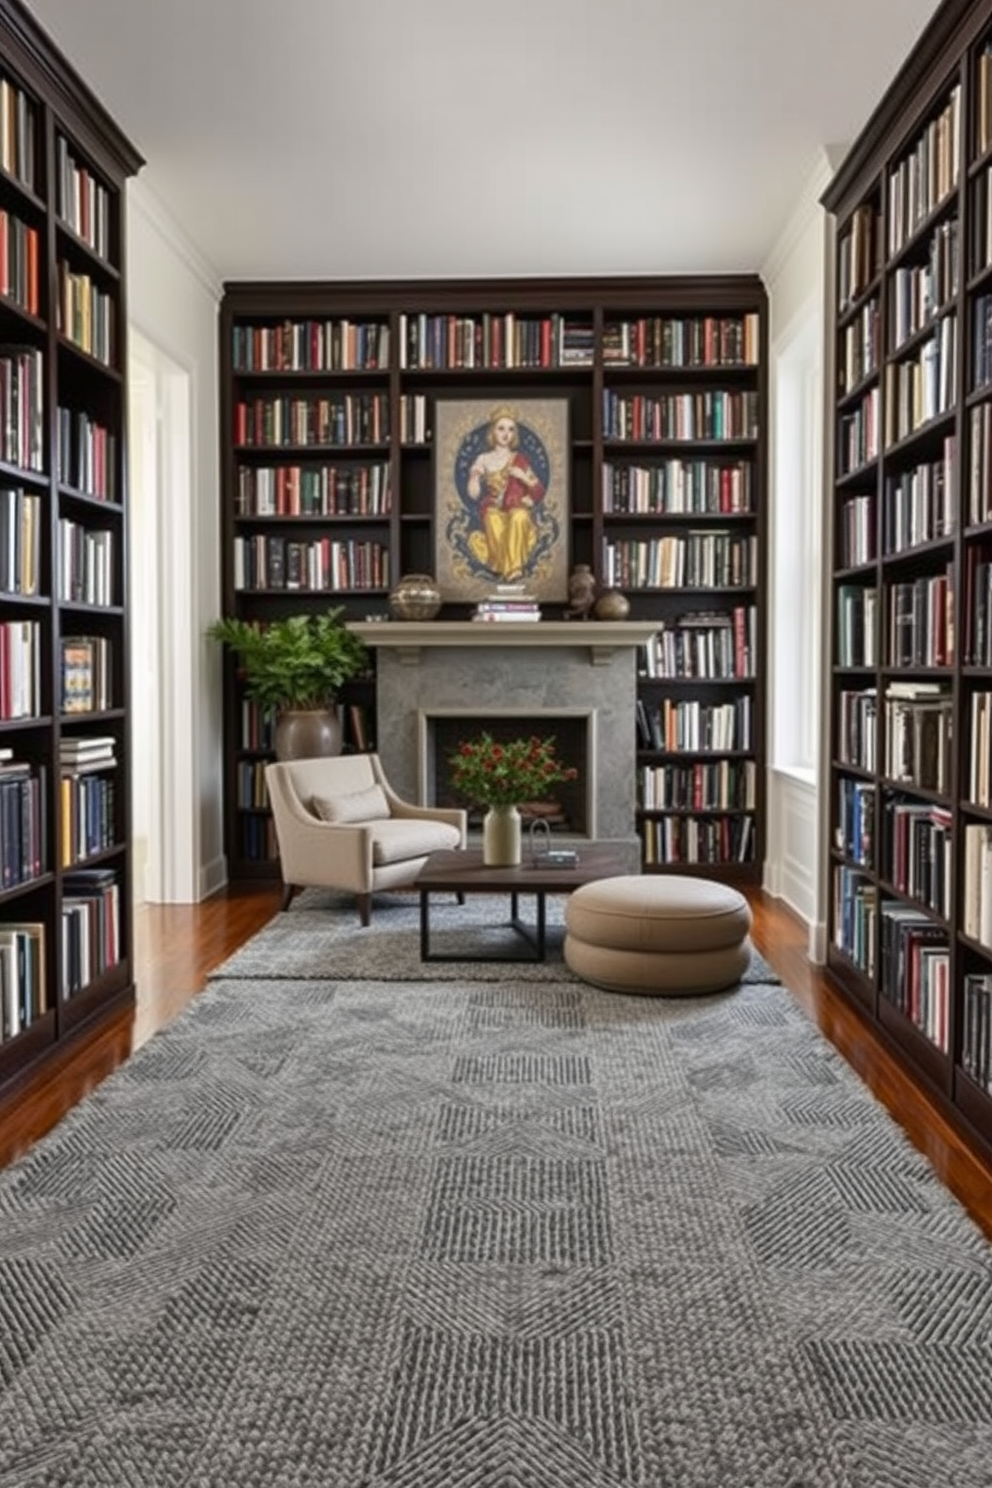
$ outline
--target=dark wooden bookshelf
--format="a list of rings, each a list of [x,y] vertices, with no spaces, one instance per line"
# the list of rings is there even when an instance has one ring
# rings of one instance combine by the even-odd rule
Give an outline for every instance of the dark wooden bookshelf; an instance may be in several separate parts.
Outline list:
[[[992,945],[967,933],[980,885],[966,859],[967,827],[988,830],[990,810],[970,799],[973,752],[977,750],[976,697],[992,688],[992,671],[969,656],[970,569],[992,521],[989,463],[981,454],[979,419],[992,400],[991,366],[974,376],[991,325],[980,323],[977,306],[992,282],[986,170],[992,161],[992,60],[980,60],[992,45],[992,13],[974,0],[945,0],[844,160],[822,201],[836,222],[835,540],[831,618],[833,661],[830,679],[829,975],[965,1135],[988,1154],[992,1149]],[[848,473],[842,421],[857,399],[843,387],[844,329],[873,301],[880,321],[876,450]],[[875,593],[874,651],[853,667],[840,656],[843,620],[839,597],[854,587]],[[841,507],[856,496],[866,499],[872,551],[843,564]],[[874,717],[874,751],[849,764],[840,746],[841,722],[859,693],[858,707]],[[863,260],[867,278],[844,305],[844,266],[853,259],[852,234],[873,218],[878,240]],[[886,515],[911,480],[915,539],[886,551]],[[907,286],[923,291],[923,320],[896,331],[897,308],[906,305]],[[898,655],[907,634],[929,646],[924,663]],[[951,285],[937,283],[949,234],[957,274]],[[977,521],[969,516],[974,462],[985,508]],[[927,522],[928,503],[940,504],[946,491],[950,524]],[[895,418],[895,404],[913,382],[920,400],[906,399],[910,417]],[[987,780],[991,770],[987,742],[977,769]],[[939,703],[926,692],[936,684],[944,696]],[[903,211],[907,191],[917,211]],[[917,697],[897,696],[916,684]],[[992,875],[980,893],[992,896]],[[934,718],[944,708],[947,730]]]
[[[720,872],[759,883],[766,839],[764,770],[767,409],[767,306],[765,289],[757,275],[630,278],[334,282],[226,283],[220,316],[223,612],[254,619],[341,604],[350,619],[388,613],[390,587],[405,573],[434,571],[432,427],[439,398],[480,397],[500,401],[546,394],[568,399],[571,509],[567,535],[568,566],[585,562],[597,577],[598,589],[619,588],[630,601],[632,619],[657,619],[660,627],[700,611],[732,612],[735,606],[753,609],[750,676],[644,679],[639,691],[645,707],[656,708],[664,695],[722,704],[736,696],[750,701],[750,733],[703,758],[753,775],[753,807],[746,812],[726,807],[703,814],[727,822],[712,837],[748,822],[742,860],[691,862],[644,845],[645,869]],[[342,587],[319,591],[235,587],[235,540],[279,531],[289,535],[375,541],[388,556],[388,582],[361,589]],[[392,509],[370,516],[262,516],[238,512],[238,489],[242,470],[299,463],[344,467],[383,463],[388,467]],[[330,397],[381,394],[390,408],[388,438],[341,447],[246,445],[235,420],[239,401],[320,394]],[[686,541],[690,533],[723,530],[754,546],[748,584],[688,588],[604,578],[608,546],[627,542],[629,551],[666,536]],[[238,367],[235,353],[249,331],[311,321],[387,327],[390,346],[386,365],[327,371]],[[747,510],[611,510],[603,486],[610,467],[658,471],[671,461],[746,469],[750,491]],[[229,872],[234,881],[278,875],[264,809],[239,804],[238,767],[247,758],[240,732],[242,703],[235,671],[228,661],[225,676],[225,838]],[[692,427],[693,437],[616,437],[606,423],[607,400],[661,400],[726,392],[720,416],[754,416],[746,431],[718,438],[707,425]],[[505,317],[554,323],[541,365],[479,365],[491,343],[481,328]],[[481,326],[475,365],[424,366],[426,344],[409,331],[418,317],[470,318]],[[699,763],[699,750],[661,750],[651,738],[639,738],[636,777],[631,783],[642,841],[665,820],[682,824],[686,811],[649,809],[644,802],[645,770]],[[749,331],[737,357],[731,328],[703,343],[702,362],[694,353],[674,366],[654,322],[679,321],[688,341],[689,323],[707,320]],[[404,398],[422,398],[426,439],[401,429],[400,410]],[[446,601],[439,619],[467,620],[473,607]],[[560,619],[568,598],[542,604],[544,618]]]
[[[6,1100],[50,1077],[88,1045],[134,1000],[130,825],[127,586],[125,186],[144,162],[91,92],[18,0],[0,0],[0,204],[7,221],[0,265],[0,359],[4,359],[2,456],[0,465],[0,623],[5,628],[0,663],[0,912],[0,1094]],[[97,738],[113,741],[103,758],[82,770],[62,768],[67,752]],[[63,646],[75,637],[81,644],[69,678]],[[29,357],[35,373],[16,377],[10,358]],[[93,672],[98,652],[105,664],[106,687]],[[85,690],[69,705],[70,679]],[[13,660],[18,635],[26,645],[20,662]]]

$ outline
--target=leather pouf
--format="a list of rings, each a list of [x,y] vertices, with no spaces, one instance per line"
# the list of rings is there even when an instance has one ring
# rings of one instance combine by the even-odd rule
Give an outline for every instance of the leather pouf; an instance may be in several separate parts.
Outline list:
[[[723,990],[736,984],[751,961],[751,911],[746,899],[739,891],[709,879],[686,876],[626,875],[601,880],[579,887],[567,900],[564,958],[569,968],[580,978],[609,991],[662,996],[698,995]]]

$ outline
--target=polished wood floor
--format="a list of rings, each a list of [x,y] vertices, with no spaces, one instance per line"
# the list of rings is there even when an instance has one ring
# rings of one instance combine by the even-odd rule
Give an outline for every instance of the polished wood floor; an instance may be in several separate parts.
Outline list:
[[[235,886],[197,906],[144,906],[137,914],[135,927],[137,988],[136,1006],[109,1022],[84,1050],[70,1050],[39,1079],[26,1084],[0,1104],[0,1166],[19,1156],[132,1051],[171,1021],[203,987],[210,972],[272,917],[279,909],[279,887]],[[810,964],[806,955],[806,927],[787,909],[759,891],[751,895],[755,942],[795,997],[899,1123],[987,1235],[992,1240],[992,1165],[974,1150],[878,1040],[873,1031]]]

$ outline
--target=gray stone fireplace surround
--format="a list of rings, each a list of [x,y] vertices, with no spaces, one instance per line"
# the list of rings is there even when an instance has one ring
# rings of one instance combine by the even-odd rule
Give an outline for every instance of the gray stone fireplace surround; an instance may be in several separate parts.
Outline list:
[[[635,816],[636,735],[635,718],[637,649],[655,634],[656,622],[545,622],[490,625],[473,622],[355,622],[349,627],[377,652],[376,746],[388,778],[401,796],[434,805],[434,722],[462,716],[475,732],[487,720],[519,718],[521,731],[552,732],[562,719],[584,721],[586,762],[585,839],[614,843],[632,872],[641,859]]]

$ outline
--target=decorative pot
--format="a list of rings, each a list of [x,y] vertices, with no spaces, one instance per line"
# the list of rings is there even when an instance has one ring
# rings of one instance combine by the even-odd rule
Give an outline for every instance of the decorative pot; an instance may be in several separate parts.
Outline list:
[[[281,761],[340,755],[342,748],[342,727],[340,715],[335,707],[322,710],[283,710],[279,715],[275,726],[274,743],[276,758]]]
[[[421,621],[433,619],[440,610],[442,602],[440,588],[432,576],[425,574],[408,574],[400,578],[389,597],[390,610],[394,618],[401,621]]]
[[[520,865],[522,858],[521,831],[521,817],[517,805],[494,805],[488,809],[483,821],[483,860],[486,866],[498,867]]]
[[[595,603],[593,612],[596,619],[602,621],[619,621],[627,619],[630,613],[630,602],[622,592],[613,588],[602,593]]]

